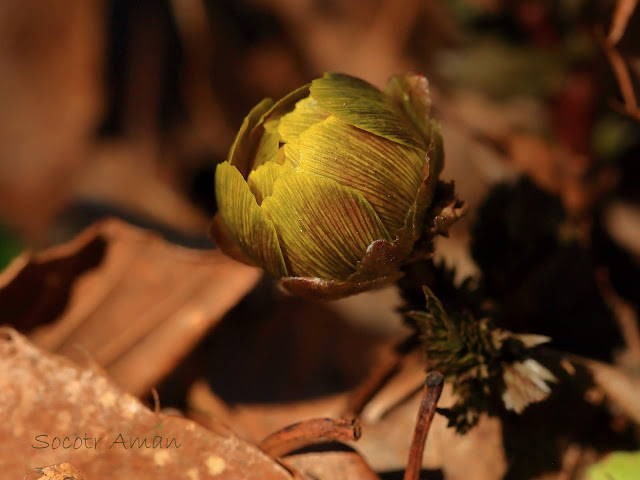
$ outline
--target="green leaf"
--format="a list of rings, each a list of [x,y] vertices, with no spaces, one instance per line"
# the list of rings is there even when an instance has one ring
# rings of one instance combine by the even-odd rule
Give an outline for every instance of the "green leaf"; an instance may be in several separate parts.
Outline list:
[[[11,230],[0,223],[0,270],[6,267],[15,257],[19,255],[23,248],[20,241]]]
[[[448,324],[448,316],[442,304],[429,287],[423,286],[423,291],[426,298],[426,308],[427,310],[438,324],[444,325]]]
[[[389,234],[369,203],[361,194],[332,180],[305,173],[281,176],[275,183],[273,195],[265,199],[262,205],[275,225],[280,239],[290,276],[307,277],[318,277],[329,280],[346,280],[352,273],[372,242],[378,239],[390,239]]]
[[[242,175],[246,177],[251,167],[251,156],[254,146],[250,140],[251,134],[266,112],[269,111],[274,104],[273,100],[269,98],[265,98],[251,110],[244,120],[233,142],[228,155],[228,162],[239,170]]]
[[[342,121],[371,133],[408,146],[422,149],[426,148],[426,144],[403,112],[393,104],[391,100],[378,89],[365,81],[343,74],[325,73],[323,78],[314,80],[310,88],[311,96],[317,101],[320,106]]]
[[[215,179],[216,195],[220,218],[233,238],[237,241],[243,252],[257,265],[276,277],[286,276],[287,272],[274,225],[263,210],[257,203],[246,182],[236,167],[227,162],[223,162],[217,166]]]
[[[640,451],[637,452],[614,452],[609,455],[603,460],[589,467],[587,471],[587,480],[637,480],[640,475]]]
[[[413,203],[422,179],[422,173],[426,160],[426,153],[368,133],[342,122],[332,116],[309,128],[300,135],[299,151],[300,155],[299,171],[311,173],[334,180],[342,185],[355,189],[367,199],[392,236],[403,226],[410,207]]]

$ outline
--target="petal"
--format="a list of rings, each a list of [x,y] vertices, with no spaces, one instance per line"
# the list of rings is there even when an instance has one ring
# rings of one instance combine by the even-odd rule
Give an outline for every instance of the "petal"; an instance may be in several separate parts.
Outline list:
[[[386,96],[378,89],[365,81],[343,74],[325,73],[324,77],[313,81],[310,88],[311,94],[321,107],[344,122],[374,134],[404,145],[419,148],[426,148],[425,143],[405,114]]]
[[[261,205],[264,199],[272,195],[275,181],[282,175],[293,173],[296,171],[290,165],[284,165],[274,162],[270,162],[260,166],[249,174],[247,183],[251,191],[255,197],[258,205]],[[281,147],[280,152],[283,151]]]
[[[444,168],[444,146],[439,123],[435,120],[431,120],[430,131],[431,138],[429,150],[430,166],[430,171],[433,176],[438,177]]]
[[[285,142],[284,149],[286,163],[295,168],[299,163],[299,135],[311,126],[327,118],[330,114],[319,107],[317,101],[310,96],[297,102],[294,110],[283,117],[278,126],[281,138]]]
[[[287,272],[274,225],[257,203],[247,184],[237,168],[226,161],[217,166],[215,179],[216,195],[220,218],[230,234],[236,241],[244,253],[257,265],[261,267],[274,276],[279,277],[285,276]]]
[[[362,195],[331,180],[305,173],[281,176],[275,183],[273,195],[264,200],[262,206],[276,226],[290,275],[302,277],[317,277],[328,280],[346,280],[355,270],[370,244],[377,239],[391,240],[388,233],[369,203]]]
[[[266,163],[275,160],[278,155],[280,144],[280,135],[277,129],[278,120],[273,120],[264,123],[264,131],[258,145],[253,164],[253,170]]]
[[[284,142],[288,142],[297,139],[303,131],[307,129],[312,125],[321,121],[328,117],[330,113],[320,108],[316,100],[310,96],[297,102],[294,110],[281,118],[278,129]]]
[[[309,85],[305,85],[290,93],[272,105],[270,109],[264,113],[251,132],[251,137],[250,142],[255,145],[259,143],[259,147],[254,148],[251,156],[255,157],[250,169],[254,169],[265,162],[271,160],[278,149],[282,140],[278,128],[279,122],[284,115],[294,110],[296,103],[309,95]]]
[[[429,144],[431,140],[431,124],[430,120],[431,100],[428,81],[424,76],[412,73],[394,76],[390,78],[385,88],[384,93],[395,102],[398,107],[401,108],[421,134],[425,143]]]
[[[252,133],[257,125],[262,119],[263,115],[273,107],[274,103],[270,98],[266,98],[254,107],[245,118],[235,138],[228,155],[228,162],[233,165],[246,177],[250,168],[252,154],[257,145],[253,143],[258,141],[259,137],[253,138]]]
[[[221,219],[219,213],[214,216],[208,232],[210,237],[213,241],[215,246],[218,248],[228,256],[242,263],[255,266],[255,262],[245,254],[233,237],[224,223]]]
[[[295,139],[288,142],[284,144],[283,148],[285,160],[285,163],[293,168],[297,168],[299,164],[300,160],[299,145],[299,140]]]
[[[321,122],[314,125],[301,134],[299,147],[300,159],[298,170],[330,178],[361,193],[369,202],[392,236],[404,225],[407,213],[414,200],[422,179],[422,173],[426,160],[426,152],[402,145],[366,132],[344,123],[332,116]]]
[[[427,161],[422,171],[421,178],[421,182],[408,213],[403,228],[398,231],[397,236],[397,244],[402,251],[412,247],[417,240],[422,236],[425,231],[427,220],[426,215],[427,211],[431,208],[438,183],[438,175],[443,168],[444,158],[442,143],[442,139],[440,135],[438,125],[434,122],[432,125],[432,139],[430,148],[427,154]],[[427,254],[430,252],[422,252],[422,254]]]

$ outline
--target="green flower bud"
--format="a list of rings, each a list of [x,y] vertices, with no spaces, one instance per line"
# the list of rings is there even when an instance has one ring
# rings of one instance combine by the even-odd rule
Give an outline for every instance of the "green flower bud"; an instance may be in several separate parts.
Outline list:
[[[316,298],[335,298],[362,291],[399,278],[401,267],[411,255],[415,243],[425,232],[425,214],[430,205],[437,180],[443,165],[442,142],[437,126],[429,116],[431,102],[426,78],[414,74],[392,77],[383,92],[363,80],[341,74],[326,74],[275,103],[269,99],[262,100],[246,117],[229,152],[228,160],[217,166],[215,182],[218,213],[210,230],[214,241],[226,253],[243,262],[259,266],[282,281],[283,286],[294,293]]]

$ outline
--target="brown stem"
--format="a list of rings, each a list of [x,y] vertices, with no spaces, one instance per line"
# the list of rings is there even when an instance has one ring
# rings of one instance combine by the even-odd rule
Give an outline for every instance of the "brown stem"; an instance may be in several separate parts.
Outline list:
[[[433,371],[427,374],[423,391],[422,400],[419,411],[413,438],[409,453],[408,464],[404,476],[404,480],[419,480],[422,463],[422,459],[425,445],[430,426],[436,410],[436,406],[441,394],[444,380],[442,374],[436,371]]]
[[[340,419],[320,418],[303,421],[284,428],[266,437],[259,445],[264,452],[273,457],[277,458],[302,448],[318,444],[337,441],[353,441],[359,439],[361,434],[361,428],[357,419],[350,420]]]

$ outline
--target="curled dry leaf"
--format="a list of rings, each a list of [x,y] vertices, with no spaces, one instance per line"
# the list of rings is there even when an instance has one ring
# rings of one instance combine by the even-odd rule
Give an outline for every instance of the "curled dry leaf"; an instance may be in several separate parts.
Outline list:
[[[45,349],[83,360],[88,356],[106,369],[110,376],[131,393],[142,395],[169,373],[193,347],[256,283],[260,275],[258,270],[235,262],[217,251],[202,251],[184,248],[166,242],[153,233],[133,227],[119,220],[111,219],[94,224],[69,243],[34,254],[21,256],[0,275],[0,309],[3,313],[1,321],[29,334],[34,343]]]
[[[44,467],[36,468],[33,471],[42,475],[37,480],[84,480],[84,476],[71,464],[67,463],[63,463],[58,465],[52,465]]]
[[[0,470],[5,478],[21,478],[39,465],[71,463],[84,473],[87,479],[135,478],[139,480],[164,478],[213,479],[219,480],[232,479],[291,480],[291,474],[259,449],[230,433],[215,433],[183,418],[154,413],[132,396],[123,392],[102,373],[94,368],[79,368],[68,359],[43,352],[14,330],[5,328],[0,335],[0,409],[3,420],[0,424],[0,440],[3,450],[0,460]]]

